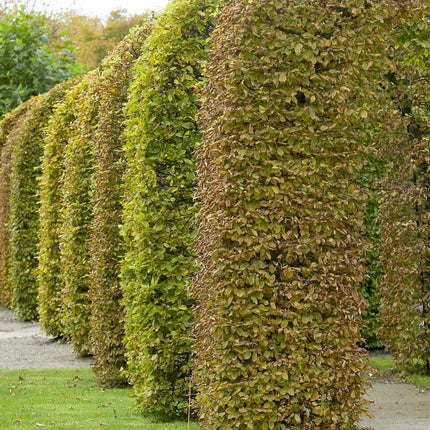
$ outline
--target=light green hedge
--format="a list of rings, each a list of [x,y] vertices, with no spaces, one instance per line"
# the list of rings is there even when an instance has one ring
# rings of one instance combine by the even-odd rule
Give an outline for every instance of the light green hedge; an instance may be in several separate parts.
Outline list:
[[[97,129],[94,136],[95,172],[92,193],[94,212],[91,227],[90,258],[90,287],[89,292],[91,316],[90,321],[90,330],[92,349],[94,360],[94,371],[105,384],[111,385],[125,382],[122,370],[126,365],[123,341],[124,333],[124,310],[122,302],[123,292],[120,283],[120,264],[123,253],[123,242],[119,232],[122,210],[121,198],[123,193],[122,180],[125,167],[122,136],[125,116],[123,110],[127,97],[127,92],[131,77],[132,66],[140,54],[143,42],[150,30],[146,27],[133,30],[102,63],[101,71],[97,79],[98,91],[97,95],[100,108]]]
[[[62,179],[65,149],[68,141],[72,124],[75,118],[74,106],[75,102],[75,93],[72,89],[78,82],[80,78],[74,78],[61,85],[63,89],[68,89],[62,101],[56,106],[50,119],[47,127],[44,145],[44,152],[41,165],[40,194],[40,223],[38,280],[39,285],[38,294],[38,305],[39,319],[41,326],[47,334],[57,337],[65,335],[62,319],[62,305],[63,281],[61,276],[62,268],[60,256],[60,236],[62,231],[60,214],[62,189]]]
[[[10,230],[10,279],[12,290],[12,307],[17,315],[24,320],[31,320],[38,318],[37,305],[38,284],[36,271],[38,266],[39,242],[39,210],[40,206],[39,185],[40,168],[45,136],[45,129],[52,114],[53,107],[62,97],[63,91],[59,86],[47,92],[31,99],[31,104],[25,120],[21,123],[19,137],[12,150],[11,161],[11,181],[10,214],[9,226]]]
[[[64,154],[61,195],[60,217],[61,221],[60,232],[60,249],[61,275],[63,284],[62,297],[62,323],[66,336],[69,340],[78,354],[83,355],[91,353],[90,330],[89,267],[89,249],[90,227],[93,214],[92,193],[92,185],[94,170],[94,131],[97,121],[98,105],[95,93],[97,90],[95,74],[88,74],[72,90],[74,102],[73,107],[75,118],[70,127],[68,140]]]
[[[12,287],[10,281],[10,233],[9,226],[10,204],[10,186],[11,158],[12,150],[15,145],[20,133],[20,129],[31,102],[21,105],[5,117],[0,124],[0,147],[1,151],[0,166],[0,302],[2,306],[11,307],[12,293]]]
[[[196,122],[200,102],[198,96],[207,59],[210,33],[213,27],[218,2],[210,0],[177,0],[168,5],[164,14],[155,24],[143,47],[142,55],[136,67],[136,76],[130,90],[130,101],[127,106],[126,138],[125,151],[127,163],[124,190],[123,234],[125,242],[125,255],[122,267],[122,280],[124,291],[126,342],[128,364],[127,375],[143,412],[172,416],[185,416],[187,412],[190,373],[192,302],[187,292],[194,269],[194,230],[193,221],[196,211],[194,204],[195,161],[193,153],[202,136]]]

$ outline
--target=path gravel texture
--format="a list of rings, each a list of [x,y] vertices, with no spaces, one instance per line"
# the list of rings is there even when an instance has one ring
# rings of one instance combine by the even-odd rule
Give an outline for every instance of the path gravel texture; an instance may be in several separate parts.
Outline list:
[[[79,358],[73,352],[69,344],[61,342],[52,337],[43,334],[38,323],[23,322],[14,317],[13,312],[9,309],[0,306],[0,369],[48,368],[68,368],[91,367],[91,358]]]
[[[11,310],[0,306],[0,369],[41,368],[66,368],[91,367],[91,358],[77,358],[70,346],[42,333],[40,327],[37,323],[22,322],[16,319]],[[382,380],[376,380],[372,382],[373,386],[368,391],[367,398],[374,403],[370,407],[371,418],[364,417],[360,423],[361,428],[373,428],[377,430],[430,430],[430,390],[422,390],[408,384],[400,383],[386,378]]]

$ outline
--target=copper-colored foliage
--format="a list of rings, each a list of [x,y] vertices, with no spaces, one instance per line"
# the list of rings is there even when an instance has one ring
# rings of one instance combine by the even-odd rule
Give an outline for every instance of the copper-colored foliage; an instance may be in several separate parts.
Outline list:
[[[386,2],[364,4],[360,1],[326,2],[236,0],[227,3],[213,37],[213,48],[207,75],[206,101],[201,112],[205,138],[199,148],[198,197],[201,201],[198,249],[201,268],[192,287],[197,301],[195,384],[199,391],[197,404],[204,429],[246,428],[309,429],[354,429],[364,407],[363,352],[357,347],[364,303],[357,289],[363,272],[360,259],[363,245],[361,234],[365,192],[355,184],[369,146],[386,118],[381,109],[384,93],[378,80],[387,63],[381,54],[385,49],[379,26],[392,13]]]

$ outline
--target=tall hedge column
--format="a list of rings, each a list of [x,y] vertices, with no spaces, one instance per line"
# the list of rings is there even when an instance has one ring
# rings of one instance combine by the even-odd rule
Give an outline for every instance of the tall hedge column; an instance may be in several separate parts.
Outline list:
[[[38,294],[38,305],[39,319],[41,326],[47,334],[57,337],[65,335],[65,330],[62,321],[62,295],[64,286],[61,271],[62,266],[60,256],[60,238],[62,227],[60,213],[61,201],[62,177],[64,166],[64,154],[70,134],[71,126],[75,119],[76,113],[74,108],[77,96],[76,92],[71,89],[78,83],[79,78],[73,78],[62,84],[64,90],[69,89],[64,96],[62,102],[57,104],[47,126],[45,140],[44,151],[41,168],[40,191],[40,223],[38,281],[39,285]]]
[[[4,118],[0,124],[0,147],[1,151],[0,166],[0,304],[4,306],[11,307],[12,293],[12,288],[10,280],[10,231],[9,226],[10,204],[10,188],[11,158],[12,152],[20,133],[20,128],[31,103],[31,101],[21,105]]]
[[[380,281],[381,299],[381,335],[386,339],[386,345],[399,365],[415,371],[425,371],[430,375],[430,254],[429,250],[430,224],[430,161],[428,153],[430,134],[429,122],[430,118],[429,106],[430,74],[428,69],[430,28],[428,24],[430,5],[427,1],[409,1],[399,15],[403,18],[395,28],[394,39],[390,50],[392,65],[391,71],[388,75],[388,86],[394,107],[402,118],[400,132],[388,140],[379,153],[388,167],[388,172],[381,184],[381,215],[379,222],[381,233],[380,250],[382,263],[386,269],[386,274]]]
[[[153,27],[150,35],[143,46],[142,55],[136,66],[136,79],[131,85],[125,148],[127,167],[125,176],[124,223],[125,254],[122,269],[126,315],[125,324],[129,379],[133,386],[140,406],[148,413],[156,413],[172,417],[183,416],[187,414],[190,373],[192,302],[187,291],[194,268],[194,251],[193,246],[195,235],[193,221],[196,211],[193,200],[195,188],[195,166],[194,149],[202,138],[196,121],[200,103],[198,92],[203,80],[203,73],[208,54],[210,32],[214,28],[217,0],[176,0],[167,7],[165,13]]]
[[[120,233],[120,228],[122,209],[123,175],[125,167],[122,136],[125,116],[123,111],[132,74],[133,66],[141,51],[141,47],[149,29],[145,27],[134,31],[126,37],[102,64],[102,71],[98,79],[98,93],[100,108],[97,131],[94,136],[95,156],[95,178],[93,184],[93,194],[94,214],[91,226],[90,255],[90,286],[89,293],[91,306],[90,330],[94,361],[94,370],[103,382],[110,385],[125,383],[122,369],[126,367],[124,340],[124,308],[122,303],[123,291],[120,282],[120,265],[124,250],[124,245]]]
[[[10,230],[10,279],[13,293],[12,298],[12,306],[14,310],[22,319],[30,320],[38,317],[37,303],[38,295],[38,282],[36,272],[38,266],[39,248],[39,210],[40,206],[39,183],[38,179],[41,172],[41,162],[46,133],[45,129],[52,114],[53,106],[60,100],[64,93],[60,85],[48,92],[30,99],[31,106],[26,119],[21,126],[19,138],[12,151],[11,162]]]
[[[363,301],[357,288],[361,278],[361,234],[365,196],[356,184],[366,147],[373,137],[373,121],[379,108],[378,71],[382,69],[375,54],[381,52],[377,24],[385,11],[363,1],[319,2],[279,0],[233,0],[225,7],[214,35],[202,116],[205,138],[199,149],[198,197],[202,200],[198,245],[201,267],[193,287],[197,301],[195,384],[199,392],[197,401],[203,429],[354,429],[364,406],[363,353],[358,347]]]
[[[70,340],[76,352],[83,356],[91,352],[90,331],[89,267],[89,251],[90,229],[93,212],[91,193],[94,170],[94,145],[93,141],[98,111],[98,105],[95,101],[96,83],[94,74],[89,74],[73,89],[75,97],[75,119],[71,126],[70,134],[64,155],[64,169],[62,179],[62,197],[60,213],[61,222],[60,247],[61,273],[64,284],[62,295],[62,322],[66,335]]]

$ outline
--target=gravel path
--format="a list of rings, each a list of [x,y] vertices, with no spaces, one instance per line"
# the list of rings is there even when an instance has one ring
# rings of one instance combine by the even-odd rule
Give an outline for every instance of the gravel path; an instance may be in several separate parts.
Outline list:
[[[62,368],[91,367],[91,358],[79,358],[74,355],[69,345],[57,341],[53,338],[43,335],[37,323],[26,323],[18,321],[9,309],[0,306],[0,369],[39,368]],[[369,408],[373,418],[363,418],[360,424],[363,428],[372,427],[376,430],[430,430],[430,390],[420,390],[411,385],[384,379],[386,380],[374,381],[373,386],[368,392],[367,398],[375,403]]]
[[[11,310],[5,308],[0,306],[0,369],[46,368],[66,368],[91,367],[91,358],[77,358],[69,345],[65,343],[59,342],[54,338],[44,335],[41,331],[39,324],[19,321],[14,316]]]

